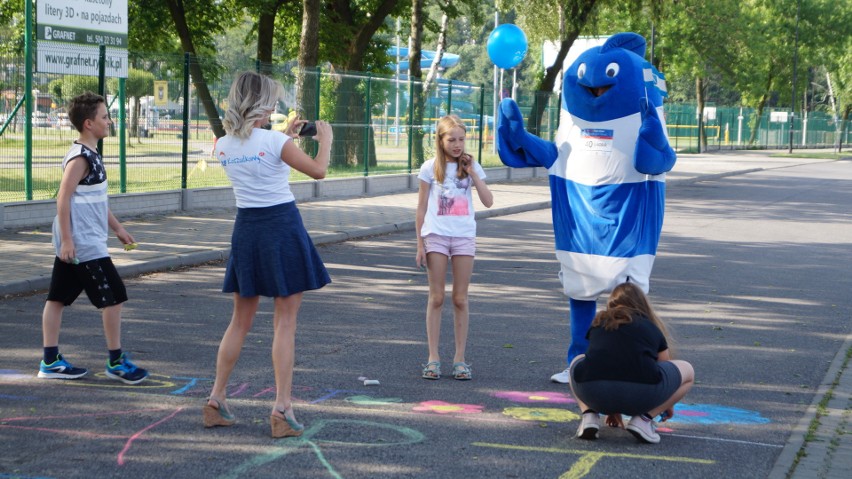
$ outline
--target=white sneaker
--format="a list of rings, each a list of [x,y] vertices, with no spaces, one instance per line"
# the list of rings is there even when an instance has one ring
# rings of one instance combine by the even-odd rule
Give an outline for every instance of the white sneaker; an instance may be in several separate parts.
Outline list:
[[[647,443],[656,444],[660,442],[660,436],[655,430],[655,424],[653,420],[649,420],[647,421],[639,415],[632,417],[626,427],[626,430],[635,436],[639,440]]]
[[[570,381],[570,370],[571,369],[567,368],[563,371],[555,374],[551,376],[550,380],[555,383],[568,384]]]
[[[588,412],[582,415],[581,421],[576,434],[578,438],[590,440],[597,439],[600,426],[600,418],[598,413]]]

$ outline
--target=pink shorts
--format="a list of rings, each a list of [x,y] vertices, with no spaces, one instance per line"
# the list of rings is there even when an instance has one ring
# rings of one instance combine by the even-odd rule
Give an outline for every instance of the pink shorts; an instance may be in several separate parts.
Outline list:
[[[433,252],[442,254],[449,257],[457,255],[464,256],[475,256],[476,242],[475,237],[452,237],[433,234],[429,234],[423,238],[425,250],[427,254]]]

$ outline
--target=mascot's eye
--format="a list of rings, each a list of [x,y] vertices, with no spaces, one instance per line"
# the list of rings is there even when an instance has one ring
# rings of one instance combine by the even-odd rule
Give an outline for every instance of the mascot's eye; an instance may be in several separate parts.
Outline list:
[[[619,65],[616,63],[611,63],[607,65],[606,70],[606,75],[611,78],[617,76],[619,72]]]
[[[578,67],[577,74],[578,79],[583,78],[586,72],[586,65],[585,63],[581,63]]]

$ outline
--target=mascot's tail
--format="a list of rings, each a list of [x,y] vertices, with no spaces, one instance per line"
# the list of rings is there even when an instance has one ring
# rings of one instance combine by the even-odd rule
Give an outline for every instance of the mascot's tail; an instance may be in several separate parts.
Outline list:
[[[523,167],[537,167],[541,166],[548,168],[554,163],[557,157],[557,148],[553,143],[542,139],[530,133],[525,130],[523,117],[515,101],[507,98],[500,102],[497,120],[497,151],[501,160],[505,165],[518,168]]]

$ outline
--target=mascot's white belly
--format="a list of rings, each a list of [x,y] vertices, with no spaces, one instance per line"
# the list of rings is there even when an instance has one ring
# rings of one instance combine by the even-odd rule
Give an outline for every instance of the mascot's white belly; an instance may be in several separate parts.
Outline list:
[[[555,142],[559,157],[549,170],[553,201],[552,205],[557,257],[561,264],[560,278],[566,295],[574,299],[593,300],[625,281],[634,282],[647,291],[663,220],[665,189],[665,174],[648,175],[638,172],[634,166],[635,150],[642,120],[640,113],[608,121],[594,122],[584,121],[563,110]],[[662,106],[657,110],[662,118]]]

